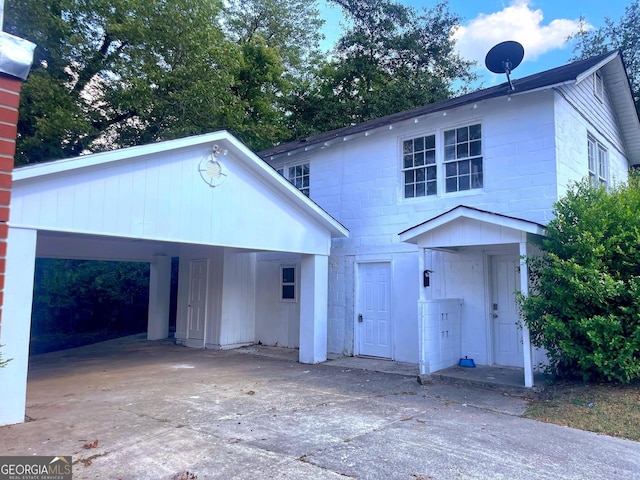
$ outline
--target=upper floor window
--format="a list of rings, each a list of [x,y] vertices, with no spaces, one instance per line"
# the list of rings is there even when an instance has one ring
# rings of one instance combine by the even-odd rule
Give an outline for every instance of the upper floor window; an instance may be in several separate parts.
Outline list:
[[[604,98],[604,84],[603,79],[600,72],[598,71],[596,72],[595,72],[593,77],[594,83],[594,93],[597,98],[601,100],[605,99]]]
[[[606,148],[592,136],[588,134],[588,161],[589,179],[592,185],[596,186],[600,185],[606,188],[608,184],[608,152]]]
[[[438,195],[438,188],[444,188],[446,193],[482,188],[483,181],[482,135],[480,123],[444,131],[442,144],[438,142],[435,134],[403,140],[402,145],[402,171],[404,187],[404,198],[410,198],[434,195]],[[443,178],[443,184],[438,187],[438,177]]]
[[[437,194],[437,176],[436,157],[435,134],[403,141],[403,169],[405,198],[410,198]]]
[[[277,169],[277,172],[284,176],[286,178],[303,193],[309,197],[310,179],[310,172],[309,163],[307,163],[285,166]]]
[[[446,193],[482,188],[483,184],[483,170],[481,124],[473,125],[445,131],[444,136],[445,188]]]

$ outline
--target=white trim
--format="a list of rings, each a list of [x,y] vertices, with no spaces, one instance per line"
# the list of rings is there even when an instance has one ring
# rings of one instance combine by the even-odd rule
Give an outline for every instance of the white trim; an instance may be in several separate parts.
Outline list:
[[[280,273],[279,282],[280,288],[279,297],[279,301],[283,303],[298,303],[299,291],[298,292],[299,277],[298,266],[295,264],[280,264]],[[283,287],[286,285],[293,285],[294,289],[294,298],[283,298]],[[294,276],[293,282],[284,282],[283,275],[283,270],[286,268],[292,268]]]
[[[537,235],[545,235],[546,229],[540,225],[529,221],[478,210],[463,206],[459,206],[451,210],[426,222],[415,226],[399,234],[400,241],[411,243],[418,243],[418,238],[422,235],[447,224],[459,218],[468,218],[495,225]]]

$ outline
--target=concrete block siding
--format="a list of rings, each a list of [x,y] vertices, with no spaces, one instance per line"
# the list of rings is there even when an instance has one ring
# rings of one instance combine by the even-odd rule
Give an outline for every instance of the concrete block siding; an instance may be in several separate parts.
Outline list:
[[[593,134],[608,147],[611,180],[626,180],[628,167],[612,108],[608,100],[589,107],[587,116],[580,110],[593,103],[590,83],[586,80],[576,85],[494,99],[407,121],[318,149],[273,160],[273,167],[304,161],[310,164],[310,197],[350,230],[350,238],[333,240],[330,260],[328,346],[330,352],[349,354],[357,353],[354,336],[354,324],[357,314],[356,272],[359,261],[389,261],[392,271],[393,359],[418,363],[418,297],[419,291],[418,250],[415,246],[399,242],[398,233],[460,205],[466,205],[543,224],[553,218],[553,204],[571,183],[588,176],[587,135]],[[402,140],[435,134],[437,155],[442,156],[443,131],[477,123],[482,125],[483,189],[444,194],[443,168],[438,158],[438,195],[408,199],[404,198],[401,158]],[[482,363],[487,360],[489,347],[484,340],[487,311],[487,293],[483,285],[488,277],[487,256],[496,253],[479,247],[476,253],[463,255],[444,254],[442,264],[448,274],[448,284],[440,292],[444,297],[466,299],[462,315],[463,333],[461,340],[462,352]]]

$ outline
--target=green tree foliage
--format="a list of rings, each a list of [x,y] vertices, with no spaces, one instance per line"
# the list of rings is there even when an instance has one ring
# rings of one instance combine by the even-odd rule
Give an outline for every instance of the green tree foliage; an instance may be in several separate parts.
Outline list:
[[[68,335],[105,330],[112,336],[137,333],[146,330],[149,280],[149,265],[144,263],[91,261],[48,259],[37,259],[36,264],[33,311],[32,318],[32,339],[53,334]]]
[[[561,376],[580,376],[586,380],[611,380],[629,382],[640,377],[640,214],[640,180],[634,176],[627,184],[619,186],[608,193],[603,187],[593,187],[585,181],[574,186],[555,206],[555,219],[547,226],[548,237],[541,242],[542,256],[529,258],[533,288],[528,297],[520,299],[522,316],[531,332],[533,344],[547,349],[552,371]]]
[[[239,47],[241,54],[234,73],[236,82],[232,89],[245,115],[237,130],[240,137],[253,148],[258,150],[272,146],[276,142],[288,137],[286,118],[287,100],[301,80],[318,60],[320,54],[318,45],[321,38],[320,29],[322,25],[315,2],[300,0],[234,0],[226,2],[226,32],[229,39]]]
[[[576,42],[574,47],[575,59],[582,59],[616,49],[620,49],[626,66],[637,110],[640,115],[640,0],[634,0],[625,8],[625,12],[617,23],[607,17],[603,26],[594,30],[585,29],[586,22],[583,22],[583,28],[573,37]]]
[[[321,24],[314,4],[295,0],[255,0],[227,2],[220,0],[7,0],[5,20],[6,31],[36,43],[34,65],[22,91],[16,160],[19,165],[208,132],[224,128],[231,131],[256,150],[271,145],[283,135],[285,110],[280,100],[288,95],[291,82],[285,73],[291,68],[304,68],[303,58],[310,58],[318,42],[317,25]]]
[[[455,53],[451,33],[461,19],[449,11],[446,3],[440,3],[433,8],[419,13],[414,9],[391,0],[331,0],[342,8],[350,26],[338,42],[330,58],[321,65],[315,78],[302,85],[292,102],[290,123],[294,138],[349,125],[446,99],[452,95],[454,82],[465,84],[475,79],[470,70],[471,63],[463,60]]]

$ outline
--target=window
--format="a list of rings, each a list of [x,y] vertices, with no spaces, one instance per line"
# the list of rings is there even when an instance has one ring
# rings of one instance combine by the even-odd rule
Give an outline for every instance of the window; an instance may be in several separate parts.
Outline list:
[[[281,266],[281,300],[286,301],[295,301],[295,266]]]
[[[606,188],[608,184],[608,152],[606,148],[591,135],[588,135],[588,161],[589,179],[592,185],[596,186],[600,185]]]
[[[473,125],[445,131],[444,138],[445,191],[449,193],[479,188],[483,187],[483,164],[482,153],[481,124]]]
[[[599,71],[594,73],[594,78],[593,76],[594,84],[594,94],[598,99],[602,101],[604,98],[604,85],[602,77]]]
[[[405,198],[411,198],[437,194],[437,175],[436,156],[435,135],[431,135],[403,141],[403,171],[405,190]]]
[[[309,197],[310,175],[309,163],[304,163],[302,164],[286,166],[277,169],[277,172],[284,176],[286,178],[303,193]]]
[[[402,180],[404,188],[404,198],[412,198],[436,195],[443,186],[446,193],[463,191],[483,188],[483,180],[482,133],[480,123],[444,131],[443,144],[438,141],[440,137],[435,134],[423,136],[402,140]]]

